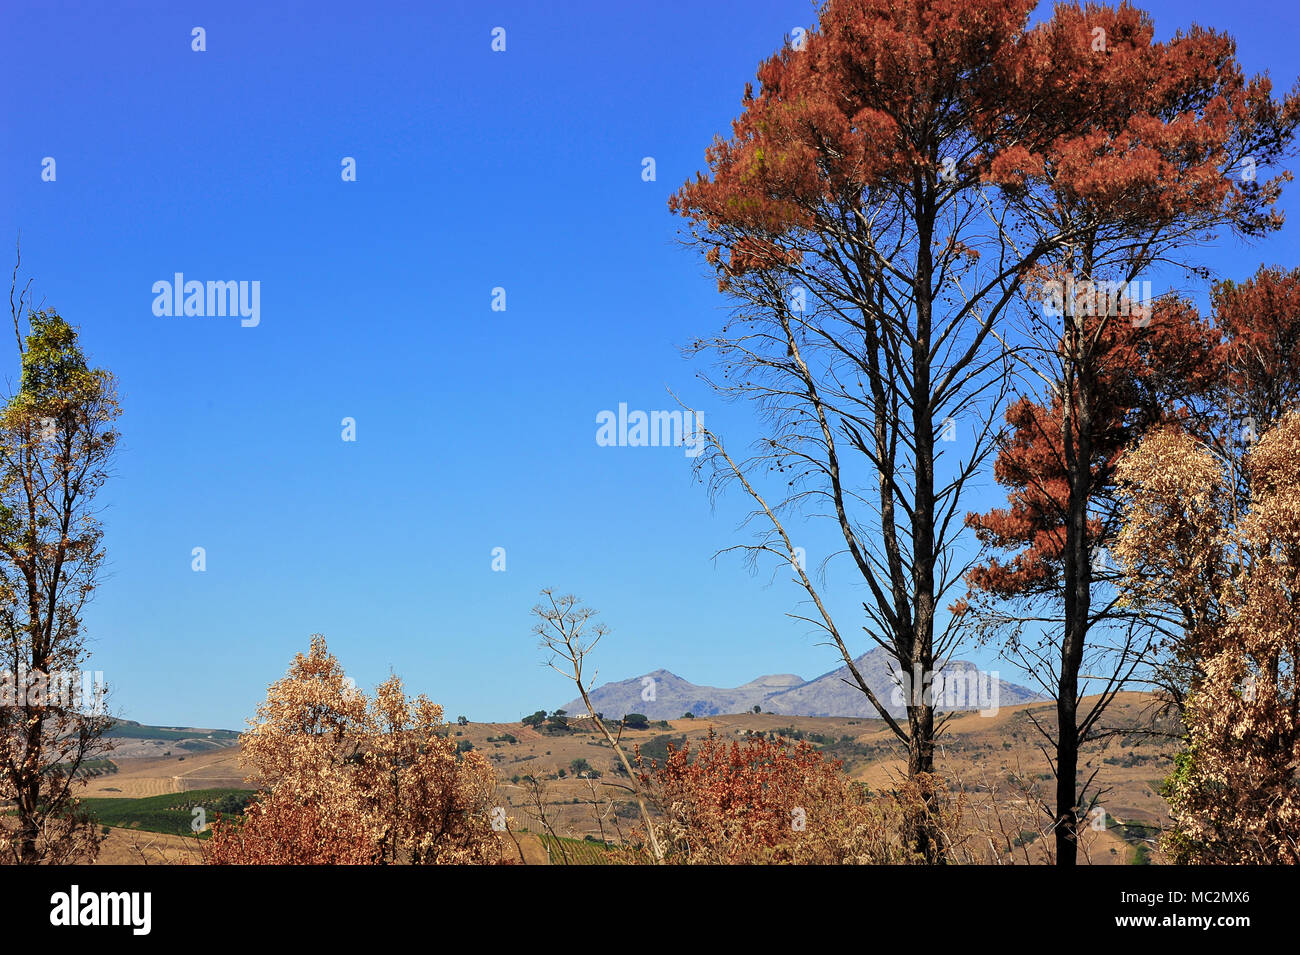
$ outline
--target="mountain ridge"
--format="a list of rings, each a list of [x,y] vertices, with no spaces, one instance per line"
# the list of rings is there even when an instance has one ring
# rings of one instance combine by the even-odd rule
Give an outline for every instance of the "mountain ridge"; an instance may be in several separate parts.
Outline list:
[[[689,712],[698,717],[748,712],[755,706],[778,715],[880,718],[877,712],[853,680],[847,666],[838,667],[808,681],[790,673],[761,675],[734,688],[697,685],[663,668],[630,679],[603,684],[589,692],[595,710],[617,719],[628,713],[641,713],[652,719],[676,719]],[[990,709],[1045,699],[1041,694],[1000,678],[999,671],[981,671],[970,661],[950,660],[939,670],[939,677],[924,684],[932,687],[940,710]],[[854,662],[867,684],[895,718],[905,714],[905,691],[893,674],[897,664],[885,649],[879,647],[859,656]],[[571,715],[586,712],[581,699],[573,699],[562,708]]]

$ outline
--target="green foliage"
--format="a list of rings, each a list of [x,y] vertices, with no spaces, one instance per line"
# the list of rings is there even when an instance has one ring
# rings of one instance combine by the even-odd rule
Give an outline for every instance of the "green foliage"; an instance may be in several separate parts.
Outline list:
[[[649,718],[643,714],[635,713],[630,714],[625,714],[623,718],[623,723],[626,729],[641,730],[649,728]]]
[[[523,725],[533,727],[539,727],[547,718],[547,713],[543,710],[539,710],[529,716],[524,717],[521,721]]]
[[[105,370],[89,368],[78,341],[77,331],[53,309],[29,312],[30,330],[26,338],[22,362],[19,392],[9,406],[16,411],[59,418],[84,403],[96,401],[111,390],[111,378]]]
[[[205,806],[206,811],[210,814],[219,813],[224,816],[243,815],[253,798],[245,790],[231,790],[224,795],[218,796],[214,799],[209,800]]]
[[[82,760],[76,774],[78,778],[93,778],[98,776],[116,774],[119,770],[118,764],[107,758]],[[66,775],[71,768],[71,764],[65,763],[59,763],[51,767],[52,771]]]
[[[821,733],[808,733],[800,729],[794,729],[794,726],[784,726],[784,728],[772,730],[772,732],[767,734],[767,738],[775,741],[776,737],[784,737],[798,743],[804,738],[815,746],[832,746],[838,743],[853,743],[853,737],[842,737],[839,741],[834,737],[830,737]]]
[[[1174,754],[1172,770],[1159,789],[1159,794],[1174,808],[1193,780],[1194,753],[1190,747]],[[1189,864],[1201,855],[1201,846],[1197,841],[1190,838],[1182,831],[1176,828],[1164,834],[1161,843],[1161,847],[1174,865],[1182,865]]]
[[[1161,756],[1148,754],[1144,754],[1133,752],[1129,752],[1116,757],[1116,756],[1104,757],[1103,762],[1108,765],[1116,765],[1126,768],[1142,765],[1151,761],[1161,759]]]
[[[553,712],[550,716],[546,717],[546,722],[544,728],[545,732],[554,735],[563,734],[571,732],[569,725],[566,711],[561,709]]]
[[[540,838],[549,855],[551,864],[556,865],[566,864],[575,865],[605,865],[618,864],[611,854],[612,846],[604,845],[591,837],[581,840],[542,834]]]
[[[214,821],[218,812],[227,815],[240,815],[256,794],[251,790],[220,788],[140,798],[88,798],[80,801],[80,808],[101,825],[178,835],[192,835],[193,808],[202,807],[209,823]]]
[[[671,743],[675,749],[679,749],[685,744],[687,737],[683,733],[676,739],[667,734],[654,737],[650,740],[638,746],[637,751],[643,759],[655,761],[661,763],[668,758],[668,745]]]

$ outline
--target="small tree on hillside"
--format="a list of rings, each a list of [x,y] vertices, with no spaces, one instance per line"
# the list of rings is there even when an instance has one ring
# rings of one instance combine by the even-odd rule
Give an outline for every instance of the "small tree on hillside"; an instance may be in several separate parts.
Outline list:
[[[89,367],[75,329],[53,310],[30,311],[24,290],[17,292],[16,273],[11,302],[21,370],[18,387],[0,410],[0,672],[17,698],[0,704],[0,803],[12,802],[12,820],[0,819],[0,850],[15,864],[84,862],[94,857],[103,838],[99,825],[78,810],[73,786],[85,783],[80,768],[112,748],[103,735],[112,723],[99,699],[82,699],[81,669],[88,657],[80,614],[94,591],[104,555],[101,526],[95,516],[95,497],[106,479],[118,435],[113,425],[119,414],[114,378],[105,370]],[[23,334],[24,308],[28,331]]]

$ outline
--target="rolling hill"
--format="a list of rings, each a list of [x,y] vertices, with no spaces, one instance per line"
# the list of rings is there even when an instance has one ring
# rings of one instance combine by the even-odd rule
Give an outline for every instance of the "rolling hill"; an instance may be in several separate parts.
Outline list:
[[[119,720],[103,735],[115,743],[109,756],[118,758],[129,757],[135,758],[169,756],[174,750],[181,754],[189,753],[194,754],[237,746],[239,733],[231,730],[202,728],[153,726],[127,720]]]

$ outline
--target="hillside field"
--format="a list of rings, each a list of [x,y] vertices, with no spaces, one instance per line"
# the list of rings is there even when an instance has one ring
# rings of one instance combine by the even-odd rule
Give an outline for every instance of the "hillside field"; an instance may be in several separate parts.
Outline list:
[[[639,822],[628,792],[606,784],[625,784],[614,755],[589,722],[575,730],[558,734],[517,723],[474,723],[448,726],[454,740],[484,753],[496,770],[501,801],[518,830],[545,833],[530,804],[526,776],[541,782],[550,826],[557,837],[589,842],[567,856],[597,862],[599,836],[616,842]],[[1125,692],[1112,703],[1106,719],[1112,734],[1086,748],[1082,770],[1084,779],[1095,771],[1103,792],[1098,804],[1105,813],[1105,829],[1088,829],[1084,850],[1094,865],[1160,861],[1153,839],[1167,817],[1158,787],[1170,770],[1173,741],[1148,732],[1176,729],[1159,723],[1152,696]],[[953,715],[943,734],[938,769],[961,788],[971,808],[981,812],[998,805],[1016,842],[1017,862],[1027,850],[1034,859],[1032,809],[1025,792],[1049,795],[1053,784],[1034,719],[1051,727],[1052,704],[1034,703],[1004,708],[989,717],[970,712]],[[159,832],[154,848],[171,862],[193,849],[193,836],[187,836],[190,808],[249,787],[238,762],[237,745],[205,752],[137,757],[112,757],[119,771],[91,778],[84,795],[108,825]],[[751,732],[806,739],[829,756],[843,760],[846,772],[875,791],[886,790],[905,773],[905,753],[882,721],[856,718],[800,717],[750,713],[652,722],[648,729],[624,731],[628,752],[638,745],[647,758],[664,755],[666,743],[699,742],[711,729],[724,739],[739,739]],[[128,862],[134,851],[112,836],[109,856]],[[183,794],[183,820],[164,797]],[[542,861],[548,850],[530,841],[530,861]],[[544,839],[553,861],[561,861],[553,836]],[[129,845],[140,842],[140,832],[130,832]]]

